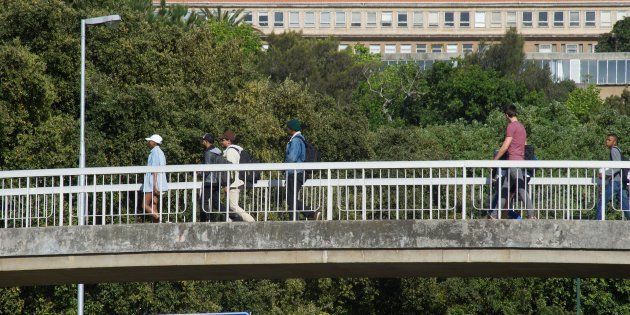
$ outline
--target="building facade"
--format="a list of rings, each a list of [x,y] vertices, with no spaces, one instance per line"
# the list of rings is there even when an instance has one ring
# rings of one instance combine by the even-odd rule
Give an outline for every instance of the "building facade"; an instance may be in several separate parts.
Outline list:
[[[389,54],[400,53],[454,53],[461,54],[478,49],[479,42],[497,40],[503,36],[508,28],[515,27],[525,40],[525,52],[556,53],[584,53],[593,52],[599,35],[611,31],[615,22],[624,18],[630,14],[630,0],[609,1],[593,0],[535,0],[513,1],[489,0],[443,0],[421,1],[329,0],[325,1],[309,0],[221,0],[217,1],[195,0],[170,0],[167,4],[181,4],[194,8],[244,9],[247,22],[266,34],[296,31],[307,37],[323,37],[334,36],[341,41],[341,49],[357,43],[363,44],[373,53]]]

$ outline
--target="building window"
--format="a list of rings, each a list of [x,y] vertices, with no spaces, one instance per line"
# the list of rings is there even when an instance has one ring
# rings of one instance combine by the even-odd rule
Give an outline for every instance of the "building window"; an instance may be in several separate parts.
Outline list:
[[[377,23],[376,20],[377,22],[376,16],[376,12],[367,12],[367,27],[376,27]]]
[[[552,49],[551,44],[540,44],[538,47],[538,52],[543,53],[551,53],[552,51]]]
[[[442,53],[443,47],[443,45],[441,44],[432,44],[431,47],[431,52],[434,53]]]
[[[548,12],[538,12],[538,27],[548,27]]]
[[[580,25],[580,15],[578,11],[571,11],[569,14],[570,19],[570,23],[569,26],[572,27],[579,27]]]
[[[382,12],[381,17],[381,26],[384,27],[391,27],[392,25],[392,12]]]
[[[336,20],[335,26],[339,28],[345,28],[346,26],[346,16],[345,12],[336,12],[335,15],[335,22]]]
[[[244,21],[246,24],[251,25],[253,24],[253,17],[252,12],[248,12],[250,11],[244,13]]]
[[[468,12],[460,12],[460,17],[459,26],[462,27],[466,27],[466,28],[470,26],[470,13]]]
[[[407,27],[408,25],[408,16],[407,12],[398,12],[397,15],[397,26],[400,27]]]
[[[423,12],[417,11],[414,13],[413,19],[414,18],[413,22],[414,27],[418,28],[422,28],[423,26]]]
[[[396,45],[394,44],[386,44],[385,47],[385,54],[391,54],[396,53]]]
[[[585,26],[590,27],[594,27],[596,24],[596,18],[595,11],[589,11],[585,12]]]
[[[446,52],[449,53],[457,53],[458,51],[458,44],[447,44],[446,48]]]
[[[331,12],[321,12],[320,15],[320,27],[325,28],[326,28],[330,27],[331,19]]]
[[[467,44],[462,44],[462,51],[465,53],[472,53],[473,51],[473,44],[469,44],[471,43]]]
[[[429,12],[429,16],[428,25],[430,27],[438,27],[439,25],[439,13],[437,12]]]
[[[372,44],[369,46],[369,50],[371,54],[380,54],[381,50],[381,48],[380,44]]]
[[[454,12],[445,12],[444,15],[444,26],[447,27],[454,27],[455,23],[454,18]]]
[[[501,12],[496,11],[491,13],[491,26],[494,27],[499,27],[502,25],[501,16]]]
[[[564,12],[560,11],[556,11],[558,12],[554,12],[554,27],[564,27]]]
[[[268,13],[266,12],[259,12],[258,15],[258,25],[262,27],[267,27],[268,25]]]
[[[361,27],[361,12],[352,12],[351,15],[351,27]]]
[[[416,47],[416,53],[425,53],[427,52],[427,48],[426,44],[417,44]]]
[[[522,13],[522,26],[525,27],[532,27],[533,23],[532,11],[526,11]]]
[[[274,12],[274,27],[284,27],[284,12]]]
[[[305,27],[314,27],[315,25],[315,13],[311,11],[309,12],[305,12],[304,17],[304,23]]]
[[[338,51],[342,51],[347,49],[348,48],[348,44],[339,44],[338,49]]]
[[[576,44],[567,44],[565,48],[565,52],[568,53],[578,53],[578,45]]]
[[[299,12],[290,12],[289,15],[289,26],[293,28],[296,28],[300,26],[299,19]]]
[[[409,44],[401,44],[400,47],[400,53],[409,54],[411,53],[411,45]]]
[[[485,12],[475,12],[475,28],[484,28],[485,26]]]
[[[600,27],[610,27],[611,25],[611,12],[609,11],[601,11],[600,14]]]
[[[507,12],[507,17],[506,15],[507,21],[507,26],[510,27],[516,27],[517,25],[517,17],[516,12],[512,11],[513,12]]]

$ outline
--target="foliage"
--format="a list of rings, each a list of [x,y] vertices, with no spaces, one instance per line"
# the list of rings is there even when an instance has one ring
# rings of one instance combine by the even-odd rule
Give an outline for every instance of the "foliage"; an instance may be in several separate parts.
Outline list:
[[[619,21],[615,23],[611,32],[600,35],[596,48],[596,52],[630,52],[630,17],[625,17],[624,19]]]
[[[622,115],[629,116],[630,114],[630,90],[627,88],[625,88],[620,96],[616,96],[618,95],[613,95],[606,98],[605,103],[607,106],[614,109]]]
[[[567,108],[573,112],[578,118],[584,121],[588,119],[591,113],[596,112],[602,107],[603,103],[600,97],[599,89],[594,85],[589,85],[588,87],[581,89],[576,89],[570,93],[568,98],[566,102]]]
[[[168,164],[197,163],[200,159],[199,137],[205,132],[216,134],[230,128],[241,138],[241,143],[263,161],[281,162],[287,138],[282,126],[290,117],[305,121],[304,133],[322,152],[326,161],[387,160],[487,159],[500,144],[506,123],[498,108],[505,103],[516,103],[532,143],[540,159],[607,159],[602,142],[605,133],[615,132],[623,139],[630,139],[630,120],[627,115],[629,92],[608,99],[605,106],[598,105],[594,88],[577,89],[572,82],[553,83],[548,70],[522,62],[521,40],[513,31],[499,44],[469,59],[438,63],[423,72],[413,64],[381,67],[378,55],[371,55],[363,45],[339,52],[336,39],[306,39],[295,33],[269,36],[270,50],[262,53],[260,37],[251,26],[213,20],[193,20],[179,7],[162,7],[155,13],[148,0],[36,0],[30,1],[6,0],[0,13],[0,168],[23,169],[77,166],[80,18],[118,13],[124,18],[117,28],[90,26],[87,39],[87,136],[88,166],[142,165],[148,152],[142,139],[153,132],[163,134]],[[264,314],[563,314],[575,309],[572,279],[452,279],[430,278],[382,279],[351,278],[347,279],[310,279],[135,283],[86,285],[86,313],[112,314],[184,313],[246,310]],[[72,314],[76,308],[75,285],[0,288],[0,313]],[[584,313],[622,314],[630,312],[630,281],[586,278],[583,282]]]

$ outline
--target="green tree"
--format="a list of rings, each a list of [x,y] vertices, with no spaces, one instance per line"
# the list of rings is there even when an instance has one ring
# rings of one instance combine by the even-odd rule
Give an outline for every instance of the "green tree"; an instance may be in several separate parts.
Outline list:
[[[596,48],[596,52],[630,52],[630,17],[627,17],[615,23],[611,32],[600,35]]]
[[[604,105],[599,95],[599,89],[594,85],[590,85],[583,89],[575,89],[570,93],[566,103],[568,109],[572,111],[579,119],[585,121],[589,118],[592,113],[596,113]]]

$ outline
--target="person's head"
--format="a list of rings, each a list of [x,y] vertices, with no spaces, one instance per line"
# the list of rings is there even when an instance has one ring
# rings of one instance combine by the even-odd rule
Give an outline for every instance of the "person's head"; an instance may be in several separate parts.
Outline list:
[[[504,107],[503,111],[505,115],[507,120],[510,121],[517,117],[517,110],[515,105],[511,104]]]
[[[227,148],[229,146],[233,144],[237,144],[237,137],[232,131],[228,130],[223,133],[223,135],[219,138],[219,142],[223,148]]]
[[[148,147],[153,148],[156,146],[157,146],[161,145],[163,140],[162,137],[157,134],[154,134],[148,138],[145,138],[146,141],[147,139],[147,143]]]
[[[205,133],[202,138],[201,140],[201,144],[204,149],[209,149],[213,147],[214,145],[214,139],[212,135],[208,133]]]
[[[606,138],[605,143],[608,148],[611,148],[618,145],[618,137],[616,134],[612,133],[611,133],[606,136]]]
[[[299,131],[301,131],[301,122],[297,119],[291,119],[293,120],[289,120],[286,124],[286,129],[288,134],[292,135]]]

